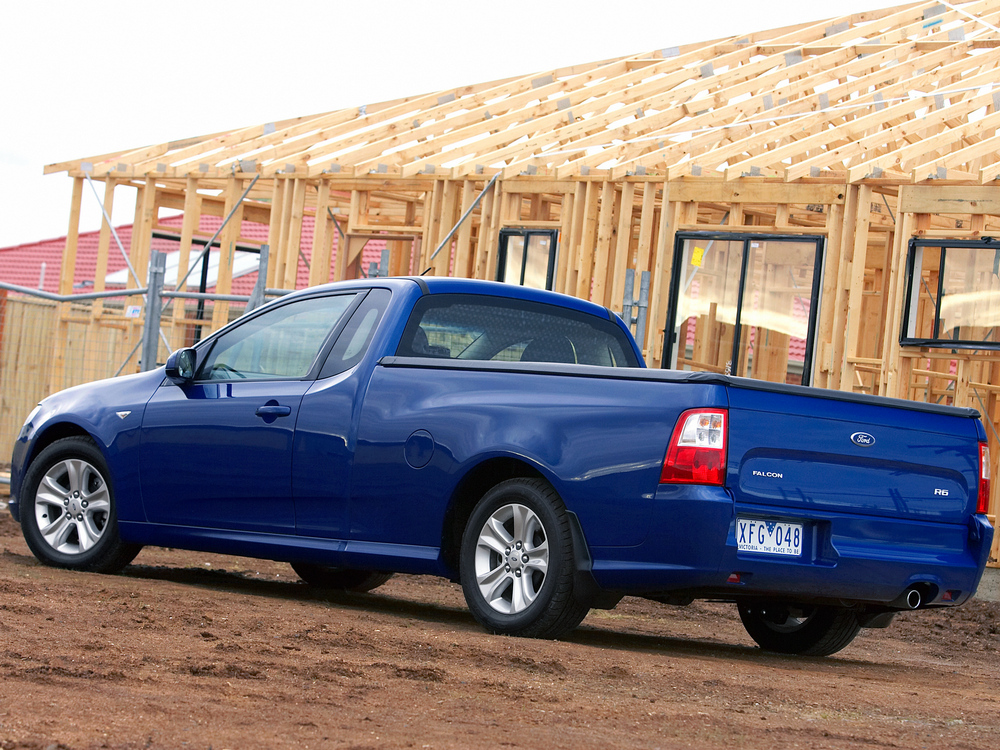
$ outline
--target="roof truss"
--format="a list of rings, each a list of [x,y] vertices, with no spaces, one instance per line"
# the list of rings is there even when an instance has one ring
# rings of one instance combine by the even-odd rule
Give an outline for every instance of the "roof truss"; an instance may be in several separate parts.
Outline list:
[[[886,9],[522,76],[50,165],[45,172],[88,173],[99,179],[181,181],[191,175],[207,181],[237,173],[310,178],[385,175],[389,178],[445,177],[547,175],[560,179],[662,174],[669,179],[682,178],[876,181],[897,184],[935,180],[988,183],[1000,176],[1000,27],[1000,0],[949,2],[930,0]]]

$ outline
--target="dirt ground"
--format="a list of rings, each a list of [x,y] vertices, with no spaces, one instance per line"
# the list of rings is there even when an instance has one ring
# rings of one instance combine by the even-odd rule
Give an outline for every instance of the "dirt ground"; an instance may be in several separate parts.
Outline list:
[[[285,564],[147,547],[121,576],[84,574],[43,567],[34,560],[5,509],[0,512],[0,749],[79,750],[94,748],[694,748],[995,748],[1000,746],[1000,605],[975,600],[961,609],[903,615],[887,630],[865,630],[847,650],[828,658],[781,657],[760,652],[745,634],[732,605],[697,604],[681,609],[628,598],[611,612],[596,611],[565,641],[545,642],[488,635],[468,615],[458,586],[432,578],[398,576],[372,594],[327,596],[310,591]]]

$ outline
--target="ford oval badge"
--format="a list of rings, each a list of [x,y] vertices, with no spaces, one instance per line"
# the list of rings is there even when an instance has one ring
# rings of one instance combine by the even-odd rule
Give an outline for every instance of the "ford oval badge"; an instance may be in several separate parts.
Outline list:
[[[851,435],[850,438],[853,443],[859,446],[866,447],[872,447],[875,443],[875,438],[871,434],[864,432],[856,432]]]

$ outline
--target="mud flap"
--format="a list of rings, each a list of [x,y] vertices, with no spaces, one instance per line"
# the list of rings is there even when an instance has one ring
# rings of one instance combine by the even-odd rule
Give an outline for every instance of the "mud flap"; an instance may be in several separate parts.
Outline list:
[[[624,596],[621,592],[609,591],[600,587],[594,578],[592,572],[592,559],[589,552],[589,548],[580,523],[575,513],[567,511],[573,545],[573,551],[575,566],[573,589],[574,600],[583,605],[598,609],[613,609]]]

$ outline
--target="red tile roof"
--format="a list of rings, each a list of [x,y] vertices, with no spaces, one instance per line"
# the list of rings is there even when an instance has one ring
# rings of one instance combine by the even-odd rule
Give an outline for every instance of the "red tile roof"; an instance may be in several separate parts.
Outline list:
[[[0,281],[33,288],[41,287],[48,292],[58,292],[62,261],[66,237],[0,248]],[[74,291],[82,292],[91,291],[95,275],[98,251],[99,231],[79,233],[77,249],[77,260],[74,275]],[[240,236],[252,243],[265,244],[268,237],[268,225],[243,220]],[[302,223],[300,248],[307,259],[311,257],[313,237],[313,219],[305,216]],[[370,263],[379,262],[385,243],[381,240],[372,240],[365,247],[362,254],[364,268],[368,268]],[[233,280],[232,294],[250,294],[258,273],[253,272]],[[199,233],[205,241],[220,227],[221,217],[201,216]],[[108,262],[108,274],[127,268],[112,236]],[[177,252],[179,242],[153,238],[151,248],[165,252]],[[116,232],[126,250],[130,247],[133,225],[116,226]],[[296,288],[305,288],[308,284],[309,269],[299,259]],[[175,228],[179,234],[183,217],[178,215],[159,219],[159,227]],[[334,231],[332,259],[336,257],[340,236]],[[192,253],[201,249],[196,245]],[[44,265],[44,283],[41,283]]]

